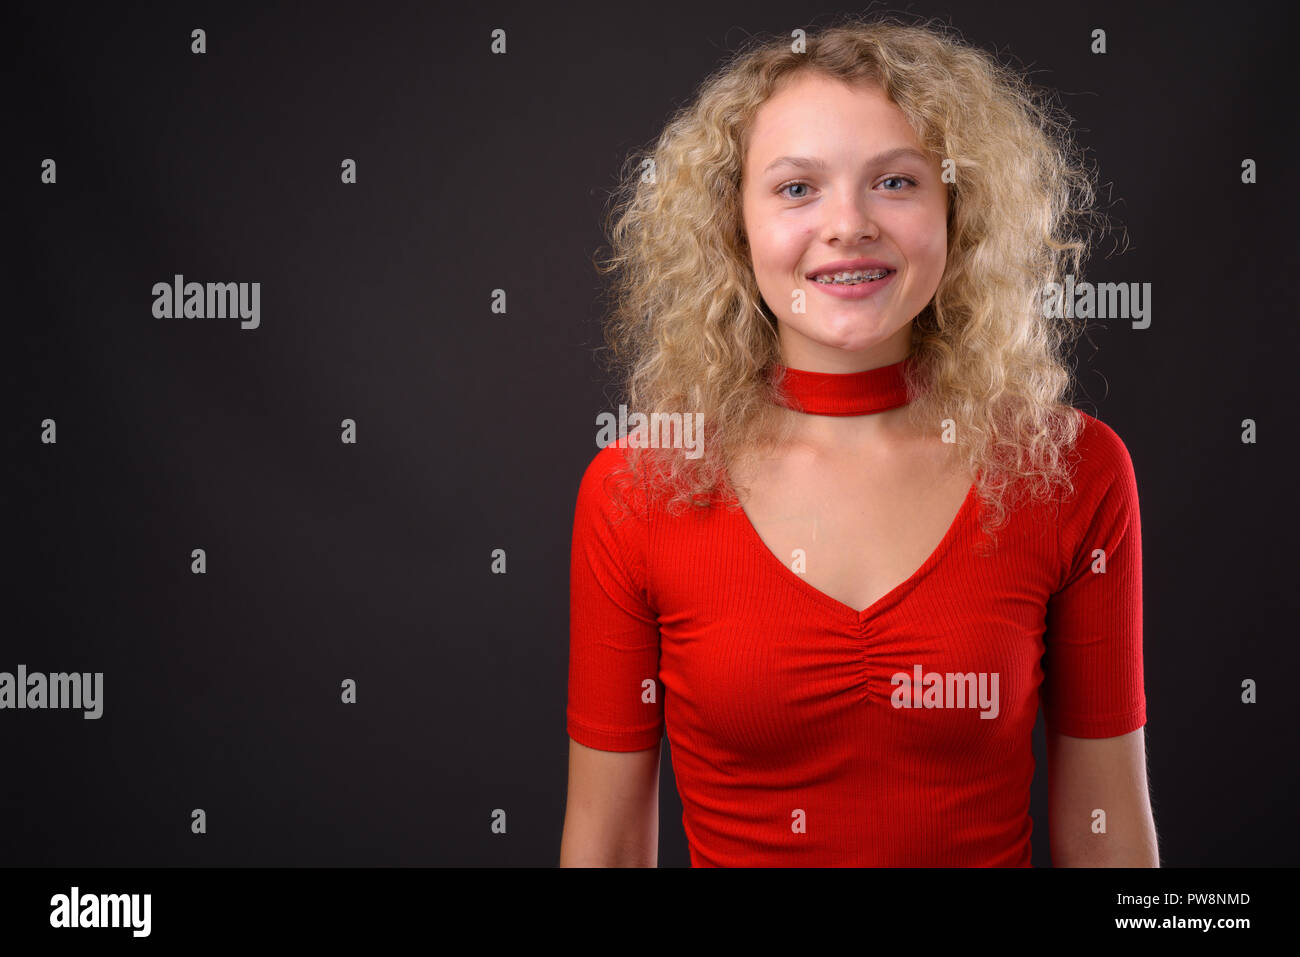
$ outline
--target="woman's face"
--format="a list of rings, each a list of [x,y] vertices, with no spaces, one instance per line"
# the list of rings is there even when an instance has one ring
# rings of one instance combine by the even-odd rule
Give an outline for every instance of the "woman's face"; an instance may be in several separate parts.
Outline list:
[[[947,185],[942,182],[940,161],[926,152],[901,111],[875,85],[850,86],[814,73],[795,77],[759,108],[751,129],[741,186],[744,224],[759,292],[778,320],[782,360],[788,366],[816,371],[851,372],[900,361],[910,352],[912,319],[932,300],[946,262]],[[882,280],[858,285],[822,286],[810,275],[835,264],[860,259],[873,259],[893,271]]]

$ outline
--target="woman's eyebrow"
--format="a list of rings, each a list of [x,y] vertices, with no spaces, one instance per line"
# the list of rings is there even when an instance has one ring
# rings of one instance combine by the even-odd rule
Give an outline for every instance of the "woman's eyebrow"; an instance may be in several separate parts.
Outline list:
[[[795,156],[781,156],[774,160],[762,171],[766,173],[779,166],[786,165],[803,169],[826,170],[826,162],[819,158]],[[929,157],[912,147],[899,147],[883,152],[867,160],[867,165],[877,165],[889,162],[903,157],[912,158],[928,163]]]

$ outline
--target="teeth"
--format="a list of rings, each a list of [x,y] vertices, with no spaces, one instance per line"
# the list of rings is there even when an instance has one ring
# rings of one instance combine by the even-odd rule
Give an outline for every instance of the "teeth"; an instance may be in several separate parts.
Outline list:
[[[878,279],[888,274],[889,270],[885,269],[865,270],[849,271],[832,274],[825,274],[814,277],[814,281],[826,284],[837,282],[848,282]]]

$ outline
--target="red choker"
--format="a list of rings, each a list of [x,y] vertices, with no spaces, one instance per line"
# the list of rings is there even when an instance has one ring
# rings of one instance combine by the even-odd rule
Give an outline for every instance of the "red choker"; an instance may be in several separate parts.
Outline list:
[[[773,379],[789,399],[781,405],[808,414],[838,416],[851,416],[875,413],[905,405],[909,402],[903,369],[910,359],[904,359],[894,364],[854,373],[840,374],[816,372],[796,369],[776,364],[771,373]]]

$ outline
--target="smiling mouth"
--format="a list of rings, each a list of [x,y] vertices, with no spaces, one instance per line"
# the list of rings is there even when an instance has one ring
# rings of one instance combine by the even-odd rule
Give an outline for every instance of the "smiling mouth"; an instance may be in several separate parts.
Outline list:
[[[896,270],[888,269],[881,269],[877,270],[867,270],[857,271],[838,280],[833,278],[831,274],[827,274],[811,277],[811,281],[825,285],[849,286],[864,284],[879,281],[891,275]]]

